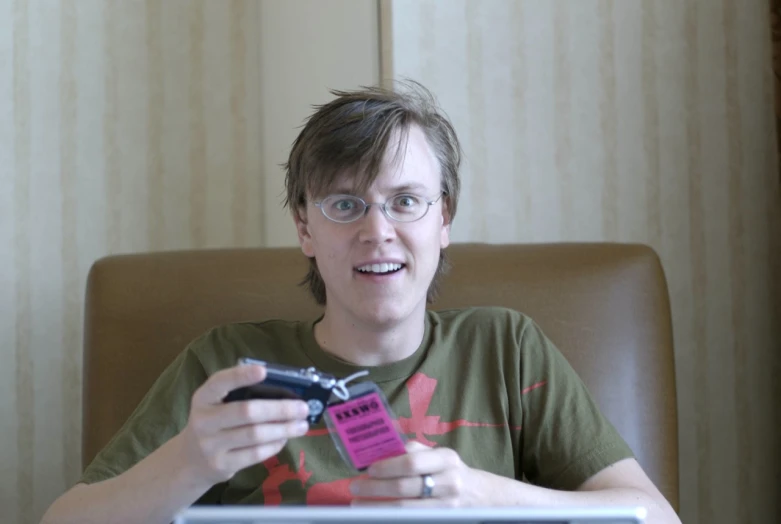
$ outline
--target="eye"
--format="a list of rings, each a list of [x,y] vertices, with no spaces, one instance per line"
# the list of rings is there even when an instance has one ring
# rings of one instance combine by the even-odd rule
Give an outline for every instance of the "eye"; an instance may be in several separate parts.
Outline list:
[[[344,212],[353,210],[356,206],[355,200],[347,199],[340,199],[333,203],[333,208],[338,211]]]
[[[408,210],[414,208],[420,204],[420,198],[416,196],[412,195],[397,195],[393,200],[393,205],[394,209],[403,210]]]

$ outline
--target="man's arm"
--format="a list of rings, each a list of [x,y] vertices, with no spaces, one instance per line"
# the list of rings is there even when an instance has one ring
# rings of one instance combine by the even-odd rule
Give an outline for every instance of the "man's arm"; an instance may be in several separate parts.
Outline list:
[[[625,459],[603,469],[588,479],[575,491],[561,491],[536,486],[466,466],[454,450],[446,448],[429,448],[416,442],[408,442],[407,454],[375,463],[367,469],[368,478],[355,479],[351,485],[351,492],[357,496],[352,505],[429,506],[437,507],[542,506],[592,506],[596,505],[629,506],[644,506],[648,512],[647,524],[680,524],[680,520],[666,500],[650,480],[635,459]],[[431,475],[435,482],[431,498],[420,498],[422,484],[421,477],[425,474]],[[377,501],[382,496],[385,500]]]
[[[120,475],[94,484],[79,484],[60,497],[49,509],[42,520],[43,524],[97,523],[148,524],[172,522],[177,512],[193,503],[212,486],[231,478],[239,470],[261,462],[278,453],[290,438],[304,435],[309,427],[305,419],[309,409],[304,402],[296,400],[253,400],[223,404],[222,399],[233,389],[262,381],[266,374],[263,366],[240,366],[216,372],[193,395],[187,425],[183,430]]]
[[[198,474],[187,466],[183,454],[180,435],[168,441],[126,472],[114,478],[93,484],[78,484],[56,500],[43,517],[42,524],[89,523],[167,523],[172,521],[177,512],[191,504],[212,486],[198,480]]]
[[[665,498],[647,476],[635,459],[625,459],[605,468],[588,479],[575,491],[562,491],[543,488],[498,476],[484,471],[472,470],[469,482],[470,486],[464,486],[464,490],[478,489],[470,498],[474,498],[477,505],[502,506],[561,506],[565,505],[584,506],[598,505],[643,506],[648,510],[647,524],[680,524],[680,519]]]

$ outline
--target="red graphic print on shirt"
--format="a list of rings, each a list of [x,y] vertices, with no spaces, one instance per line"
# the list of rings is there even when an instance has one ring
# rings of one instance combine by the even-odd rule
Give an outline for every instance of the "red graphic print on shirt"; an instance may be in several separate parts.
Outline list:
[[[427,439],[425,435],[443,435],[462,427],[506,427],[507,423],[495,424],[469,421],[462,419],[451,421],[441,421],[439,415],[427,415],[438,381],[421,373],[416,373],[405,384],[409,395],[411,417],[399,417],[398,422],[401,432],[407,435],[414,435],[414,440],[429,446],[435,446],[435,443]],[[265,505],[279,505],[282,501],[280,486],[285,481],[299,481],[304,489],[313,473],[305,471],[305,452],[301,451],[299,457],[299,467],[294,472],[289,465],[280,464],[277,457],[273,457],[263,462],[270,473],[262,485]],[[350,503],[353,498],[348,487],[353,480],[366,477],[366,474],[328,482],[314,482],[307,490],[306,501],[307,505],[345,505]],[[326,428],[308,432],[306,437],[319,437],[329,434]],[[524,394],[545,385],[544,381],[523,389]],[[519,430],[515,425],[512,429]]]

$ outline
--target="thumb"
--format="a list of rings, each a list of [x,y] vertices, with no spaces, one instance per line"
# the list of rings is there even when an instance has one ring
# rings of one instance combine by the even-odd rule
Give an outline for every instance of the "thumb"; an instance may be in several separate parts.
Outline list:
[[[413,453],[432,449],[431,447],[416,441],[412,440],[405,443],[405,448],[408,453]]]
[[[239,387],[248,386],[266,379],[266,371],[264,366],[256,365],[238,365],[233,367],[221,370],[215,373],[197,390],[193,396],[193,403],[200,405],[220,404],[225,396],[231,391]]]

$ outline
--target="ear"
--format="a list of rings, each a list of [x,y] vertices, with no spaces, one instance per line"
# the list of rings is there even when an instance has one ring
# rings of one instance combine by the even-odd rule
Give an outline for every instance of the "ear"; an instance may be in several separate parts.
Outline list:
[[[449,246],[450,242],[451,217],[449,209],[448,200],[444,199],[442,207],[441,223],[440,238],[440,246],[442,250]]]
[[[309,228],[308,219],[306,212],[306,208],[302,206],[293,212],[293,217],[297,232],[299,243],[303,252],[307,257],[312,258],[314,257],[314,252],[312,238]]]

